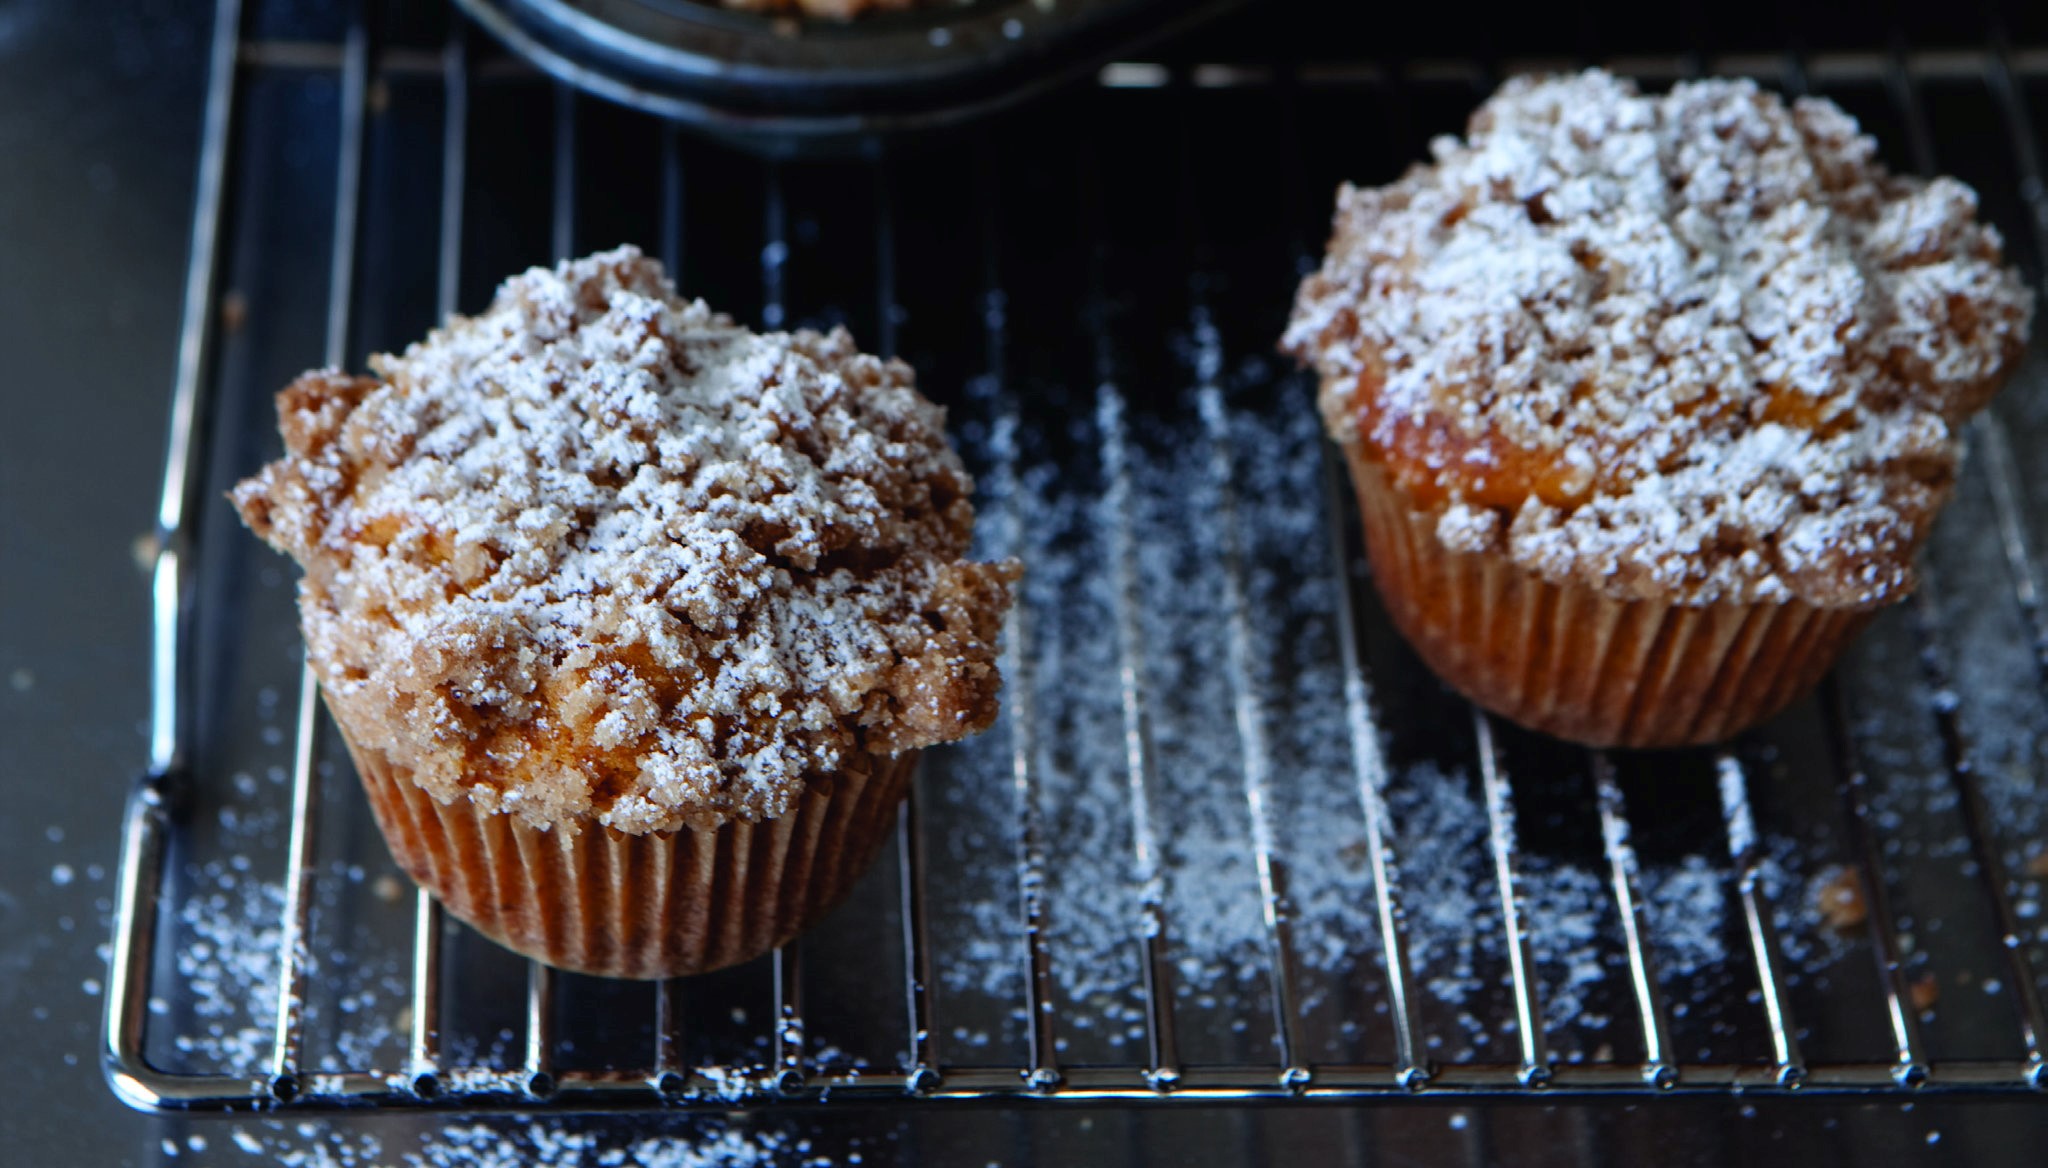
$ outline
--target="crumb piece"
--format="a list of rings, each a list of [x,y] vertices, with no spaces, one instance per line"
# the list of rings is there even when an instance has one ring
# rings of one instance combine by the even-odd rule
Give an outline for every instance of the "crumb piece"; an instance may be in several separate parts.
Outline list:
[[[221,296],[219,307],[220,326],[223,333],[231,336],[241,331],[248,321],[249,307],[247,296],[239,290],[230,289]]]
[[[1940,990],[1937,977],[1930,972],[1922,971],[1909,985],[1909,997],[1915,1012],[1924,1013],[1932,1009],[1939,1002]]]
[[[1818,890],[1816,908],[1823,922],[1830,928],[1840,933],[1850,932],[1866,923],[1868,911],[1860,879],[1853,869],[1843,867]]]
[[[1471,506],[1462,501],[1456,501],[1446,508],[1437,525],[1436,534],[1443,546],[1452,551],[1468,553],[1484,552],[1497,546],[1501,538],[1503,524],[1499,513],[1491,509]]]

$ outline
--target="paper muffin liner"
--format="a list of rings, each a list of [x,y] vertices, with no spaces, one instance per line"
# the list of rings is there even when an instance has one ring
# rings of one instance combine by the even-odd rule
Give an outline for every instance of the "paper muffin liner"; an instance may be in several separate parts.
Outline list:
[[[652,979],[709,971],[748,961],[795,937],[841,902],[887,838],[915,767],[917,754],[864,758],[835,775],[816,780],[789,813],[771,820],[635,835],[585,820],[578,831],[542,830],[509,813],[484,811],[465,798],[443,805],[380,752],[350,740],[349,747],[378,822],[397,863],[453,914],[499,944],[558,968],[610,977]]]
[[[1667,747],[1721,741],[1772,716],[1815,685],[1873,613],[1869,610],[1821,608],[1801,601],[1696,604],[1616,599],[1575,581],[1555,583],[1513,563],[1504,552],[1463,553],[1446,548],[1436,537],[1436,511],[1418,507],[1373,461],[1347,448],[1375,583],[1396,626],[1437,674],[1484,708],[1529,728],[1592,746]]]

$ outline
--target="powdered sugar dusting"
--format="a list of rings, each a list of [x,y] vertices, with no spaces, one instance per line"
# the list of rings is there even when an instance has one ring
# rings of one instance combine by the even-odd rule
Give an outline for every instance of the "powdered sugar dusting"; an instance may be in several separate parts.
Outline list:
[[[1454,550],[1497,548],[1554,581],[1574,577],[1620,596],[1872,606],[1911,585],[1911,555],[1954,481],[1957,424],[1995,391],[2024,348],[2032,295],[2002,263],[1998,233],[1975,222],[1976,195],[1952,178],[1925,182],[1886,175],[1854,121],[1827,101],[1783,102],[1746,81],[1698,81],[1653,98],[1598,70],[1571,77],[1512,80],[1471,118],[1467,140],[1438,139],[1433,161],[1385,189],[1340,191],[1334,239],[1322,270],[1304,282],[1285,345],[1323,375],[1323,410],[1336,436],[1393,458],[1404,485],[1449,500],[1439,536]]]
[[[419,1151],[405,1154],[401,1161],[408,1168],[601,1168],[628,1164],[644,1168],[744,1168],[780,1164],[801,1168],[833,1168],[834,1159],[813,1153],[809,1140],[787,1138],[777,1131],[751,1133],[729,1128],[710,1131],[695,1139],[652,1137],[635,1140],[608,1139],[599,1131],[563,1131],[552,1125],[530,1123],[520,1130],[488,1125],[452,1126],[425,1141]]]
[[[192,897],[179,908],[178,923],[186,931],[176,956],[177,970],[192,1001],[196,1031],[174,1036],[174,1046],[180,1053],[216,1067],[243,1069],[259,1067],[270,1052],[274,1029],[279,951],[282,943],[283,890],[278,884],[243,880]]]
[[[380,749],[430,791],[573,827],[580,815],[635,833],[781,814],[810,777],[858,760],[957,739],[984,727],[995,713],[994,641],[1007,600],[1008,568],[962,561],[972,523],[971,484],[944,438],[944,413],[915,392],[908,366],[859,354],[845,332],[755,335],[674,292],[658,265],[628,247],[512,278],[481,317],[455,320],[401,356],[372,359],[382,380],[313,372],[279,396],[288,456],[235,491],[250,526],[306,566],[301,623],[333,708],[358,748]]]
[[[515,1120],[455,1122],[408,1137],[398,1134],[376,1135],[321,1122],[240,1124],[230,1129],[229,1140],[242,1155],[289,1168],[615,1168],[829,1168],[860,1165],[866,1157],[856,1144],[835,1155],[816,1147],[811,1139],[769,1126],[757,1129],[716,1121],[693,1122],[684,1133],[649,1135],[644,1124],[618,1131],[617,1124]]]
[[[1016,465],[1015,474],[984,473],[989,533],[1016,533],[992,549],[1019,555],[1030,567],[1022,587],[1036,795],[1049,830],[1043,889],[1061,1043],[1092,1057],[1126,1058],[1145,1035],[1135,944],[1146,882],[1135,866],[1118,706],[1116,603],[1104,519],[1089,466],[1040,463],[1000,424],[967,445],[970,460]],[[1159,763],[1162,846],[1157,871],[1183,1039],[1213,1042],[1199,1028],[1224,1021],[1255,1042],[1270,975],[1232,679],[1223,668],[1228,632],[1217,472],[1193,410],[1132,423],[1126,471],[1148,689],[1150,738]],[[1273,853],[1288,875],[1286,901],[1304,1017],[1351,985],[1384,977],[1364,817],[1343,725],[1345,680],[1332,625],[1337,604],[1327,526],[1319,510],[1318,426],[1299,395],[1253,409],[1225,403],[1254,658],[1249,665],[1275,766]],[[1481,792],[1464,767],[1405,757],[1390,765],[1385,803],[1413,972],[1428,1013],[1425,1038],[1434,1057],[1454,1062],[1493,1057],[1513,1030],[1501,998],[1506,952]],[[1024,938],[1015,870],[987,862],[1018,849],[1010,749],[985,740],[967,745],[947,772],[948,842],[962,871],[948,874],[936,971],[947,992],[1012,1006],[1022,998]],[[1562,1060],[1584,1063],[1620,1033],[1613,1010],[1630,995],[1626,955],[1606,868],[1591,857],[1524,853],[1521,879],[1546,1027]],[[1657,969],[1677,1003],[1705,1002],[1716,988],[1749,976],[1746,952],[1727,947],[1738,912],[1725,845],[1711,837],[1701,851],[1644,864],[1641,875]],[[1839,958],[1825,929],[1806,918],[1797,845],[1751,828],[1796,979]],[[1385,1021],[1363,1010],[1312,1036],[1332,1058],[1357,1057],[1349,1042],[1374,1042]],[[1271,373],[1253,363],[1226,383],[1257,386]],[[960,1031],[954,1041],[982,1047],[991,1036]]]
[[[1741,863],[1756,844],[1756,829],[1747,794],[1747,778],[1739,762],[1732,755],[1722,754],[1716,761],[1717,780],[1723,812],[1728,831],[1728,852],[1732,862]]]

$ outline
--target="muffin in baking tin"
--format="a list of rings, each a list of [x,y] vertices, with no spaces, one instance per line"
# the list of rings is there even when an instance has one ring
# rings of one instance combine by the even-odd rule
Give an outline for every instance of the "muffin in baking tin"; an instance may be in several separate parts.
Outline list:
[[[1439,138],[1432,159],[1383,189],[1342,188],[1325,264],[1303,282],[1283,347],[1320,374],[1322,414],[1352,470],[1375,581],[1394,621],[1433,669],[1483,706],[1536,729],[1594,745],[1667,746],[1722,739],[1771,715],[1812,685],[1871,614],[1913,588],[1915,554],[1954,484],[1961,425],[1997,391],[2023,352],[2033,303],[1963,183],[1888,175],[1854,120],[1826,100],[1784,101],[1746,81],[1702,80],[1654,97],[1597,70],[1576,76],[1513,79],[1472,116],[1465,139]]]
[[[994,655],[1015,565],[968,562],[972,485],[944,436],[944,412],[916,392],[908,366],[860,354],[844,332],[757,335],[674,293],[657,264],[626,248],[511,278],[481,316],[456,319],[401,355],[374,358],[375,377],[310,372],[278,396],[286,455],[237,488],[233,500],[253,530],[304,566],[299,609],[309,657],[397,861],[459,917],[512,948],[557,966],[620,977],[663,977],[733,965],[787,940],[842,899],[888,833],[920,748],[974,734],[993,719],[999,683]]]
[[[848,20],[874,13],[901,11],[934,4],[936,0],[714,0],[720,5],[729,9],[768,13],[798,15],[811,18]],[[953,0],[955,7],[963,0]]]

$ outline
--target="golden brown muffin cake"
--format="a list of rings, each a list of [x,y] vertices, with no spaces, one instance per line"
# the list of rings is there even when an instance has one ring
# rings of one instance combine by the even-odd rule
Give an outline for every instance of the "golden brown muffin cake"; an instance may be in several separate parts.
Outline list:
[[[1784,102],[1747,81],[1703,80],[1654,97],[1597,70],[1572,77],[1513,79],[1471,117],[1466,139],[1438,138],[1433,159],[1384,189],[1342,189],[1325,265],[1303,283],[1284,347],[1321,374],[1324,421],[1353,464],[1376,580],[1395,620],[1432,666],[1480,703],[1535,728],[1596,744],[1665,745],[1720,739],[1771,714],[1813,683],[1871,612],[1911,591],[1914,557],[1954,480],[1961,424],[1996,392],[2024,350],[2032,301],[1963,183],[1889,176],[1853,120],[1826,100]]]
[[[454,911],[514,948],[567,967],[628,976],[664,976],[730,964],[776,945],[838,901],[884,836],[918,749],[980,732],[997,709],[996,643],[1015,567],[968,562],[971,482],[944,439],[944,412],[916,392],[908,366],[860,354],[845,332],[756,335],[674,292],[656,263],[628,247],[509,279],[484,315],[454,321],[402,355],[373,358],[374,378],[310,372],[278,396],[287,454],[233,492],[247,524],[305,568],[299,601],[308,654],[400,862]]]

